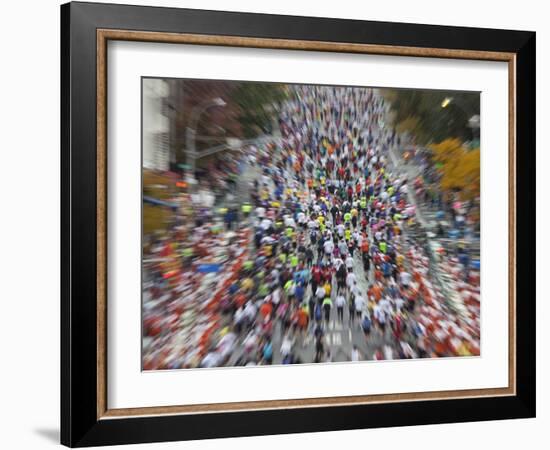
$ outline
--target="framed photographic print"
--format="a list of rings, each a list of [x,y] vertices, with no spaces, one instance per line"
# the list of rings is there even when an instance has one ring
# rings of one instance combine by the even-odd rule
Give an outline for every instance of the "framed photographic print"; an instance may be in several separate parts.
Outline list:
[[[535,416],[535,33],[530,32],[70,2],[61,7],[62,214],[61,441],[70,447],[531,417]]]

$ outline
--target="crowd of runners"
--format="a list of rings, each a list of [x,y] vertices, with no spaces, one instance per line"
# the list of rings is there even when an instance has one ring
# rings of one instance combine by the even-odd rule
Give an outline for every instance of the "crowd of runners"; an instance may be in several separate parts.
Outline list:
[[[398,145],[399,138],[391,127],[386,127],[388,104],[372,89],[312,86],[291,86],[289,99],[278,112],[279,135],[247,149],[241,156],[242,179],[237,182],[245,193],[238,208],[218,205],[193,217],[193,232],[180,237],[176,229],[159,238],[148,247],[146,257],[152,262],[144,266],[143,365],[147,369],[283,364],[479,355],[479,273],[463,263],[457,255],[431,255],[428,248],[418,242],[417,211],[408,194],[408,182],[392,161],[391,149]],[[452,295],[434,279],[439,265],[453,276]]]

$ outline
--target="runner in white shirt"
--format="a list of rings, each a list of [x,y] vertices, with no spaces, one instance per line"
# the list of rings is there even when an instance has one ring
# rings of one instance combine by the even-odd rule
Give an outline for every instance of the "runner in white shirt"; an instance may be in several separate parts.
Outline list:
[[[256,307],[252,301],[249,301],[246,305],[243,312],[245,316],[251,324],[253,322],[256,316],[257,311]]]
[[[337,310],[337,316],[339,321],[343,323],[343,311],[344,307],[346,304],[346,300],[344,296],[340,294],[336,296],[335,303]]]
[[[272,223],[273,222],[269,219],[266,218],[261,221],[261,225],[262,229],[267,230],[269,229]]]
[[[272,292],[271,296],[271,300],[275,308],[279,305],[281,296],[280,294],[281,292],[279,287],[278,287]]]
[[[384,335],[385,331],[386,319],[386,313],[384,309],[383,309],[378,305],[376,305],[373,309],[373,314],[380,327],[382,335]]]
[[[218,344],[217,349],[221,356],[224,360],[229,357],[233,350],[237,337],[235,333],[230,331],[221,338]]]
[[[292,217],[288,216],[284,218],[285,226],[288,227],[296,228],[296,223]]]
[[[401,283],[404,287],[408,287],[410,285],[412,278],[411,274],[405,271],[402,271],[400,274],[400,279]]]
[[[346,283],[347,285],[349,290],[351,291],[352,289],[356,284],[357,279],[354,273],[353,272],[349,272],[346,278]]]
[[[283,338],[280,350],[280,352],[283,357],[287,356],[291,353],[294,342],[295,341],[291,338],[289,333],[287,333]]]
[[[223,359],[221,354],[215,351],[209,353],[205,356],[201,362],[200,367],[205,368],[217,367],[222,361],[222,359]]]
[[[274,268],[271,272],[270,274],[273,281],[273,283],[277,285],[279,283],[279,279],[280,273],[278,269],[276,268]]]
[[[258,218],[259,218],[263,219],[266,211],[264,207],[260,206],[258,207],[257,207],[255,211]]]
[[[399,297],[395,301],[395,307],[397,311],[401,311],[403,307],[405,304],[405,300]]]
[[[362,314],[366,303],[364,298],[359,292],[355,297],[355,308],[356,312],[360,317]]]
[[[337,257],[335,258],[334,258],[332,262],[335,269],[337,271],[344,262],[341,258]]]
[[[390,302],[389,298],[385,297],[378,303],[378,306],[388,314],[392,315],[391,314],[392,310],[391,300]]]
[[[321,285],[319,285],[316,290],[315,295],[315,297],[319,300],[317,301],[322,301],[324,298],[326,294],[324,287]]]
[[[324,245],[324,248],[325,254],[329,256],[332,255],[332,254],[334,250],[334,244],[331,239],[322,244]]]

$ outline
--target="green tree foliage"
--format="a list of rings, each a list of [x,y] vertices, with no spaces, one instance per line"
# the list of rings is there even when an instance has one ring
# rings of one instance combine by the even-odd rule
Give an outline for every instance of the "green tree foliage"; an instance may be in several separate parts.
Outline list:
[[[415,136],[417,142],[424,145],[433,142],[441,142],[448,138],[456,138],[462,141],[472,140],[472,131],[468,126],[468,120],[474,115],[480,115],[479,93],[433,90],[405,89],[385,89],[383,92],[386,99],[390,102],[393,115],[394,123],[398,131],[408,131]]]
[[[247,138],[251,138],[263,133],[272,131],[273,115],[274,113],[273,106],[286,98],[286,90],[283,84],[272,83],[250,82],[241,82],[231,93],[231,101],[238,105],[238,119],[242,128],[243,137]]]

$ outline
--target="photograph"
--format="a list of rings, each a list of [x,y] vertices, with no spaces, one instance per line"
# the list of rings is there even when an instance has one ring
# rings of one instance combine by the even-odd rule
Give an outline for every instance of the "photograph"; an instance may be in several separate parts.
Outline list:
[[[141,81],[142,153],[142,371],[154,370],[329,363],[480,356],[480,93],[406,88],[298,84],[294,83],[143,77]]]

